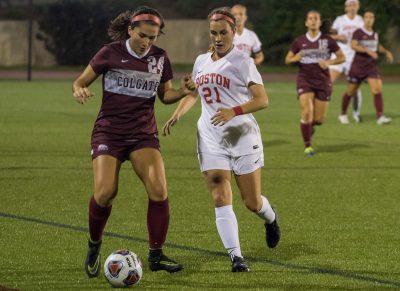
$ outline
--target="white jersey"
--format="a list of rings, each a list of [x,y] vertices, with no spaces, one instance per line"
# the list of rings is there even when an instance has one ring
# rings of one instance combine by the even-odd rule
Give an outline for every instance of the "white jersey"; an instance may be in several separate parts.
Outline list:
[[[351,46],[351,40],[354,32],[358,29],[363,27],[364,23],[363,19],[360,15],[356,15],[354,19],[351,20],[345,13],[344,15],[338,16],[333,23],[332,28],[336,30],[338,35],[344,35],[347,39],[347,43],[337,42],[346,57],[346,61],[350,61],[351,62],[354,57],[355,53]]]
[[[198,122],[198,152],[229,155],[234,157],[251,154],[262,151],[263,149],[260,130],[256,121],[252,114],[238,115],[222,126],[215,126],[211,124],[211,119],[216,113],[219,108],[231,108],[247,102],[252,98],[248,88],[249,83],[263,84],[262,78],[255,65],[253,59],[246,56],[234,47],[227,55],[217,61],[213,61],[211,57],[212,53],[203,54],[197,57],[193,68],[192,77],[197,87],[198,93],[201,98],[202,108],[202,113]]]
[[[242,33],[242,34],[235,33],[234,39],[233,42],[236,48],[247,55],[251,56],[253,52],[254,54],[260,52],[261,50],[261,43],[255,32],[252,31],[246,28],[245,27]]]

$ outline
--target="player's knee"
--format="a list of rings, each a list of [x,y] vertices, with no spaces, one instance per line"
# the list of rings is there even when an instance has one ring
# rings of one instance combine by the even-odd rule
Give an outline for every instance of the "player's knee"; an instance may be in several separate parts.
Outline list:
[[[99,205],[103,206],[107,206],[111,205],[113,200],[116,196],[118,192],[118,188],[112,187],[102,186],[96,191],[94,195]]]
[[[167,191],[166,184],[161,182],[162,181],[153,181],[148,185],[146,187],[147,191],[150,199],[156,201],[162,201],[166,199],[168,195],[167,196]]]

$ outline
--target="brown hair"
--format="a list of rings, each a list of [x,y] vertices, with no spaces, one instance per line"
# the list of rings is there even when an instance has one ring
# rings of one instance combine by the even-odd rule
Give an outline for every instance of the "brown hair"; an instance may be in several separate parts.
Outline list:
[[[129,38],[128,27],[133,28],[139,26],[141,21],[154,25],[159,25],[155,22],[151,20],[132,21],[133,17],[144,14],[149,14],[157,16],[160,20],[161,23],[160,28],[160,33],[163,33],[162,29],[164,28],[164,21],[162,16],[156,9],[146,6],[140,6],[134,11],[126,11],[120,14],[114,19],[110,23],[108,30],[108,34],[112,40],[116,41],[121,40],[125,40]]]
[[[229,7],[222,7],[212,10],[211,12],[208,16],[209,23],[214,14],[221,14],[225,16],[230,18],[233,21],[227,21],[233,31],[235,30],[236,26],[236,20],[234,16],[231,11],[231,8]],[[212,43],[210,46],[208,52],[214,53],[215,52],[215,48]]]

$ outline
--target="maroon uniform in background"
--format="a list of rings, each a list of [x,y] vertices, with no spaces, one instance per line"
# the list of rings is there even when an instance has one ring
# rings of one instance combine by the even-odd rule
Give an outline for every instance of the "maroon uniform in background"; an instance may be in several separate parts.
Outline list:
[[[91,59],[90,64],[96,74],[102,74],[103,90],[102,104],[92,132],[92,160],[101,154],[108,154],[118,159],[122,162],[129,158],[129,153],[135,150],[146,147],[159,148],[156,122],[154,114],[154,106],[155,98],[159,84],[167,82],[173,78],[170,62],[165,51],[153,45],[143,57],[139,57],[131,50],[128,41],[114,42],[106,45]]]
[[[309,92],[314,92],[316,98],[322,101],[329,101],[332,91],[332,85],[328,69],[323,70],[319,65],[319,61],[329,60],[332,53],[334,53],[340,49],[336,42],[328,35],[319,33],[313,40],[308,34],[306,34],[299,37],[291,44],[290,51],[294,54],[301,52],[304,54],[299,63],[299,71],[297,79],[297,93],[300,95]]]
[[[370,56],[366,53],[356,52],[350,71],[348,77],[348,81],[352,83],[360,83],[367,78],[380,79],[380,77],[377,66],[377,61]],[[368,31],[363,28],[360,28],[354,32],[352,39],[357,40],[359,46],[369,49],[370,51],[377,52],[379,43],[379,37],[377,32],[372,31]]]

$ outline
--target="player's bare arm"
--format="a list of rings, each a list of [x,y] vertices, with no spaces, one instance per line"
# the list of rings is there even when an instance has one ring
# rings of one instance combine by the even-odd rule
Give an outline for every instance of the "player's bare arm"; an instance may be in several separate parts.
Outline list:
[[[262,51],[258,52],[254,55],[254,61],[255,65],[257,65],[262,64],[262,63],[264,60],[264,55]]]
[[[388,50],[380,44],[379,44],[378,48],[378,52],[384,54],[385,54],[386,60],[388,63],[392,64],[394,60],[393,54]]]
[[[376,52],[372,51],[367,48],[360,46],[358,41],[354,39],[353,39],[351,43],[351,48],[357,52],[361,53],[365,53],[372,57],[373,59],[377,60],[378,58],[378,54]]]
[[[289,51],[285,59],[285,64],[287,65],[299,62],[303,56],[304,55],[302,51],[301,51],[296,54],[295,54],[291,51]]]
[[[196,89],[190,75],[186,75],[181,81],[181,86],[178,90],[174,89],[172,85],[172,81],[168,81],[159,85],[157,93],[159,98],[162,103],[166,104],[170,104],[174,103],[178,101],[187,95],[192,91]]]
[[[258,111],[264,109],[268,107],[268,97],[266,93],[263,85],[257,84],[251,81],[248,86],[249,87],[249,91],[253,98],[247,102],[236,107],[232,108],[219,108],[216,113],[211,119],[212,124],[216,126],[217,125],[221,126],[225,124],[234,117],[238,115],[246,114]]]
[[[342,50],[340,48],[339,50],[335,52],[336,57],[335,59],[320,61],[319,64],[322,69],[328,69],[329,66],[332,65],[340,64],[344,62],[345,62],[345,56]]]
[[[94,94],[88,88],[90,85],[98,76],[90,65],[88,65],[83,72],[73,83],[72,89],[74,98],[78,103],[82,104],[86,103],[87,99],[93,96]]]
[[[194,90],[187,95],[183,98],[180,101],[177,108],[169,119],[164,125],[162,131],[164,136],[170,135],[172,126],[173,126],[178,122],[180,118],[188,112],[195,104],[196,103],[198,94],[197,95],[197,90]]]

